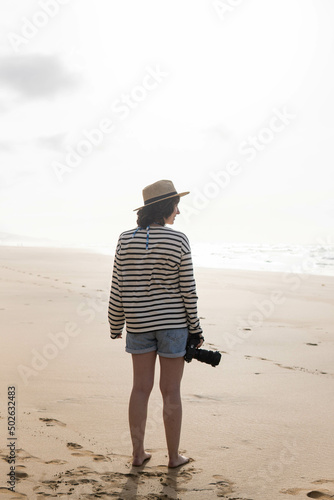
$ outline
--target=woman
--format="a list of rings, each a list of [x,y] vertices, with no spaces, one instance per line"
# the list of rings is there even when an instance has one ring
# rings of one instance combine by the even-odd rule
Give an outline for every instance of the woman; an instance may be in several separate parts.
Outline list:
[[[176,215],[180,214],[178,207],[179,199],[189,192],[177,193],[172,181],[162,180],[143,188],[144,206],[138,208],[137,228],[122,233],[119,238],[115,255],[108,313],[111,338],[117,339],[122,338],[122,330],[126,322],[126,351],[132,354],[133,368],[133,386],[129,404],[129,419],[130,431],[133,447],[133,466],[140,466],[152,456],[144,450],[144,438],[149,396],[153,387],[156,357],[158,353],[160,364],[160,388],[163,399],[163,417],[169,458],[168,467],[177,467],[188,462],[188,458],[179,454],[179,448],[182,414],[180,391],[180,385],[183,373],[187,339],[190,334],[199,348],[204,340],[197,313],[197,297],[189,243],[187,236],[164,225],[173,225]]]

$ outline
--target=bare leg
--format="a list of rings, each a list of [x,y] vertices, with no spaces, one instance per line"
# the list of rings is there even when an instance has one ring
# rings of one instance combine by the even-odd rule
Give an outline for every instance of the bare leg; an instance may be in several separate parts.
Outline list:
[[[179,454],[179,446],[182,418],[182,407],[180,391],[180,386],[183,373],[184,363],[184,358],[167,358],[159,356],[161,369],[160,376],[160,388],[163,399],[163,415],[169,459],[168,467],[177,467],[188,462],[189,459]]]
[[[153,387],[156,356],[156,351],[144,354],[132,354],[133,366],[133,386],[129,403],[129,421],[130,431],[133,447],[133,460],[132,464],[136,466],[140,466],[152,456],[144,451],[144,439],[147,414],[148,400]]]

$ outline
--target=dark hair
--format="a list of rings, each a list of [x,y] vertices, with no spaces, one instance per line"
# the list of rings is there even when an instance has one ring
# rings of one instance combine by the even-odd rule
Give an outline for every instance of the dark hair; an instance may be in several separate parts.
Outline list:
[[[171,198],[157,202],[147,206],[145,206],[138,210],[137,223],[138,227],[146,228],[149,224],[156,223],[165,226],[165,220],[173,213],[175,206],[179,203],[180,199],[179,195]]]

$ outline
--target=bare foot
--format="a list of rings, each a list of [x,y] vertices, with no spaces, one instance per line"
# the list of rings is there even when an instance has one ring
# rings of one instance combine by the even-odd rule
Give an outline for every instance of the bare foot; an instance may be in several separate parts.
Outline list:
[[[136,457],[134,455],[133,459],[132,464],[134,466],[140,466],[144,464],[144,462],[148,461],[151,457],[152,455],[149,453],[144,452],[144,454],[140,456]]]
[[[189,462],[189,458],[186,457],[181,455],[177,455],[179,456],[174,460],[169,460],[168,467],[171,468],[175,468],[188,463]]]

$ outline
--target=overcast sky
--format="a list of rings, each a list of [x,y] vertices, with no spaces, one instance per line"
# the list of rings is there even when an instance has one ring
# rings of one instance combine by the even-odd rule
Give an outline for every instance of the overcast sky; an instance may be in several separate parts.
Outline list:
[[[142,204],[141,188],[160,179],[171,179],[179,191],[192,191],[180,203],[180,214],[174,228],[186,232],[192,241],[316,244],[319,239],[334,242],[333,156],[334,114],[333,30],[334,8],[332,0],[167,0],[38,0],[2,0],[0,6],[1,47],[0,52],[0,233],[47,239],[66,244],[114,245],[119,233],[136,225],[135,208]]]

